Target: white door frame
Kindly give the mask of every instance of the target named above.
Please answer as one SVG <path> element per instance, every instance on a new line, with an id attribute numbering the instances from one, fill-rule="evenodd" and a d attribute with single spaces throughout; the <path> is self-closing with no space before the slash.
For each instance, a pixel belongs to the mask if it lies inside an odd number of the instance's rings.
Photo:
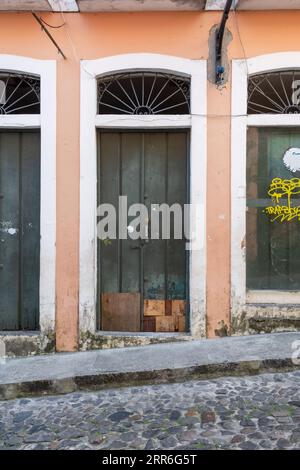
<path id="1" fill-rule="evenodd" d="M 300 293 L 277 291 L 246 291 L 246 249 L 245 245 L 246 229 L 246 168 L 247 146 L 247 126 L 259 127 L 284 126 L 300 126 L 300 119 L 299 115 L 280 114 L 276 115 L 265 114 L 253 115 L 247 115 L 248 75 L 278 70 L 300 68 L 300 52 L 284 52 L 258 56 L 245 60 L 233 60 L 232 69 L 232 106 L 231 137 L 232 148 L 231 163 L 231 205 L 232 209 L 231 228 L 232 233 L 231 240 L 231 298 L 232 318 L 237 317 L 247 310 L 247 304 L 255 303 L 260 304 L 291 304 L 300 303 Z"/>
<path id="2" fill-rule="evenodd" d="M 0 128 L 21 130 L 39 128 L 41 137 L 41 176 L 40 237 L 40 303 L 39 308 L 40 332 L 46 334 L 54 331 L 55 325 L 55 252 L 56 230 L 56 60 L 39 60 L 21 56 L 0 54 L 0 71 L 19 72 L 39 76 L 41 81 L 40 100 L 41 111 L 39 115 L 20 114 L 16 115 L 0 115 Z"/>
<path id="3" fill-rule="evenodd" d="M 190 160 L 191 173 L 190 199 L 193 204 L 197 204 L 200 208 L 196 220 L 191 221 L 192 227 L 200 227 L 201 247 L 197 250 L 190 250 L 190 333 L 194 336 L 205 336 L 205 295 L 206 291 L 205 228 L 206 166 L 206 60 L 193 60 L 157 54 L 140 53 L 113 56 L 101 59 L 81 61 L 81 120 L 80 143 L 80 283 L 79 306 L 79 325 L 80 333 L 96 334 L 97 259 L 96 209 L 97 169 L 96 128 L 127 129 L 133 128 L 152 129 L 187 128 L 191 130 Z M 136 70 L 151 70 L 169 72 L 187 75 L 191 77 L 191 115 L 132 116 L 112 115 L 97 115 L 97 77 L 103 74 L 121 71 L 133 71 Z"/>

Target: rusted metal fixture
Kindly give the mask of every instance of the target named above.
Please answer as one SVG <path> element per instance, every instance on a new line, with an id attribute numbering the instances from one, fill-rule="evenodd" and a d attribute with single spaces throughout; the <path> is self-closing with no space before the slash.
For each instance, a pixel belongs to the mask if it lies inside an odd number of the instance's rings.
<path id="1" fill-rule="evenodd" d="M 40 25 L 42 29 L 46 34 L 57 49 L 57 50 L 62 56 L 66 61 L 66 57 L 65 55 L 59 46 L 50 33 L 39 17 L 38 17 L 36 13 L 32 12 L 32 14 L 35 19 Z"/>
<path id="2" fill-rule="evenodd" d="M 224 71 L 224 65 L 222 65 L 222 50 L 223 40 L 225 29 L 226 24 L 229 14 L 233 1 L 234 0 L 227 0 L 223 13 L 221 22 L 219 28 L 217 28 L 216 33 L 216 84 L 222 84 Z"/>

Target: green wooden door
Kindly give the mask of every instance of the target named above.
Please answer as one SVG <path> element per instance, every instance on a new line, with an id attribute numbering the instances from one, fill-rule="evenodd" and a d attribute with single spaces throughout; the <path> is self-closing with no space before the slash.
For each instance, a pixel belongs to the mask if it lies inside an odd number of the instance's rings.
<path id="1" fill-rule="evenodd" d="M 40 243 L 40 135 L 38 131 L 20 132 L 16 131 L 8 132 L 0 131 L 0 138 L 0 330 L 34 330 L 38 328 L 39 320 L 39 265 Z"/>
<path id="2" fill-rule="evenodd" d="M 247 176 L 247 234 L 246 238 L 247 268 L 247 288 L 257 290 L 300 290 L 300 240 L 299 219 L 283 220 L 279 217 L 274 220 L 274 216 L 268 214 L 267 208 L 276 205 L 276 201 L 272 200 L 268 192 L 271 183 L 274 178 L 279 178 L 287 182 L 294 178 L 300 178 L 300 171 L 293 172 L 284 164 L 284 156 L 288 149 L 295 148 L 300 150 L 300 133 L 298 128 L 248 128 Z M 292 198 L 292 207 L 300 207 L 299 193 Z M 277 202 L 281 205 L 286 205 L 287 201 L 285 195 Z"/>
<path id="3" fill-rule="evenodd" d="M 162 223 L 158 239 L 134 240 L 129 238 L 103 241 L 98 240 L 98 302 L 101 321 L 100 326 L 102 330 L 133 331 L 185 331 L 185 324 L 187 305 L 187 260 L 184 237 L 178 240 L 174 238 L 172 219 L 170 239 L 162 239 Z M 147 207 L 149 216 L 148 230 L 150 236 L 153 205 L 166 203 L 170 206 L 177 202 L 182 208 L 188 201 L 188 132 L 98 132 L 98 203 L 109 203 L 118 208 L 119 195 L 127 195 L 128 209 L 132 204 L 141 203 Z M 129 228 L 131 220 L 128 216 Z"/>

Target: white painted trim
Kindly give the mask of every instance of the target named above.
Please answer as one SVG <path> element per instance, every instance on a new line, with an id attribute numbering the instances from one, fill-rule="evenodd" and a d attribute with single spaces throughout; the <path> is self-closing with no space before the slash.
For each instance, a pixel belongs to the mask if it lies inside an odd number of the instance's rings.
<path id="1" fill-rule="evenodd" d="M 198 222 L 201 232 L 201 248 L 190 252 L 190 300 L 191 320 L 190 331 L 193 336 L 205 336 L 206 282 L 205 216 L 206 198 L 206 95 L 206 60 L 192 60 L 156 54 L 126 54 L 99 59 L 81 62 L 81 104 L 80 163 L 80 274 L 79 317 L 80 332 L 96 333 L 96 294 L 97 290 L 96 217 L 96 127 L 127 128 L 137 127 L 144 128 L 166 128 L 183 127 L 191 129 L 190 163 L 191 167 L 191 202 L 199 205 L 201 209 L 198 215 Z M 191 116 L 133 116 L 127 117 L 108 115 L 96 116 L 96 77 L 102 74 L 119 71 L 138 70 L 142 69 L 168 71 L 191 77 Z M 192 220 L 192 224 L 196 224 L 197 220 Z"/>
<path id="2" fill-rule="evenodd" d="M 300 304 L 300 292 L 285 291 L 263 290 L 249 290 L 246 294 L 246 300 L 247 304 L 249 303 L 262 304 L 270 304 L 291 305 Z"/>
<path id="3" fill-rule="evenodd" d="M 232 106 L 231 139 L 232 150 L 231 159 L 231 210 L 232 216 L 231 223 L 232 227 L 231 246 L 231 304 L 232 316 L 235 317 L 247 310 L 247 302 L 251 295 L 251 302 L 256 294 L 246 294 L 246 257 L 245 246 L 246 224 L 246 165 L 247 143 L 247 126 L 300 126 L 299 115 L 247 115 L 247 73 L 252 74 L 276 70 L 294 68 L 300 68 L 300 52 L 284 52 L 255 57 L 245 60 L 233 60 L 232 67 Z"/>
<path id="4" fill-rule="evenodd" d="M 55 325 L 55 252 L 56 230 L 56 60 L 39 60 L 20 56 L 8 55 L 0 55 L 0 70 L 20 72 L 40 76 L 41 82 L 41 115 L 13 115 L 0 117 L 0 127 L 7 128 L 33 128 L 40 127 L 41 133 L 41 198 L 40 229 L 41 233 L 40 256 L 40 332 L 54 331 Z"/>
<path id="5" fill-rule="evenodd" d="M 262 72 L 273 71 L 282 69 L 295 69 L 300 68 L 300 52 L 279 52 L 281 53 L 276 53 L 258 56 L 247 59 L 247 65 L 249 74 L 262 73 Z"/>
<path id="6" fill-rule="evenodd" d="M 0 115 L 0 128 L 39 128 L 41 124 L 41 120 L 40 115 Z"/>
<path id="7" fill-rule="evenodd" d="M 97 115 L 95 119 L 95 123 L 96 127 L 101 128 L 143 128 L 147 129 L 156 128 L 173 128 L 171 127 L 180 128 L 185 128 L 191 126 L 191 115 L 163 115 L 159 116 L 147 115 L 144 116 L 140 115 L 125 116 L 119 115 Z"/>
<path id="8" fill-rule="evenodd" d="M 298 114 L 284 114 L 272 115 L 263 114 L 259 115 L 248 115 L 247 120 L 247 125 L 250 126 L 263 127 L 263 126 L 267 127 L 278 126 L 284 127 L 285 126 L 299 126 L 300 119 Z"/>

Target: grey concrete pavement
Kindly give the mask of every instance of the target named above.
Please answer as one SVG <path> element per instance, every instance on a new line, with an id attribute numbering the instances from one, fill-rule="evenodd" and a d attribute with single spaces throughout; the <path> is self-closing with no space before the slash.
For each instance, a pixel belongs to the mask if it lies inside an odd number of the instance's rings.
<path id="1" fill-rule="evenodd" d="M 82 388 L 101 387 L 134 383 L 153 382 L 162 382 L 170 380 L 185 380 L 195 377 L 205 377 L 217 375 L 263 372 L 275 370 L 279 368 L 292 368 L 297 366 L 292 363 L 293 344 L 300 339 L 300 333 L 293 332 L 239 337 L 227 337 L 214 340 L 197 340 L 160 344 L 122 349 L 98 350 L 74 353 L 66 353 L 20 358 L 9 358 L 0 360 L 0 397 L 9 398 L 37 393 L 58 393 L 69 392 Z"/>

